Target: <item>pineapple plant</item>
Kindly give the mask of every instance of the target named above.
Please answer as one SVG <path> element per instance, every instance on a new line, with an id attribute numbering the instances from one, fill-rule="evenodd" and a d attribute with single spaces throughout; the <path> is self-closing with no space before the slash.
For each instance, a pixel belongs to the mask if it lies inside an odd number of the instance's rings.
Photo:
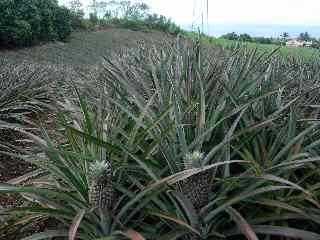
<path id="1" fill-rule="evenodd" d="M 114 194 L 114 190 L 112 184 L 112 178 L 113 174 L 111 162 L 108 159 L 103 161 L 96 161 L 90 165 L 90 174 L 89 197 L 89 201 L 92 207 L 97 209 L 108 210 L 112 207 L 112 205 Z"/>
<path id="2" fill-rule="evenodd" d="M 196 210 L 200 209 L 208 203 L 209 199 L 209 194 L 211 189 L 210 180 L 211 175 L 211 171 L 207 170 L 209 171 L 202 172 L 194 175 L 187 179 L 181 184 L 181 188 L 182 192 L 191 202 Z M 204 154 L 199 152 L 200 151 L 196 151 L 188 154 L 184 157 L 184 166 L 185 170 L 195 168 L 199 168 L 203 167 L 202 163 L 203 157 L 204 159 Z"/>

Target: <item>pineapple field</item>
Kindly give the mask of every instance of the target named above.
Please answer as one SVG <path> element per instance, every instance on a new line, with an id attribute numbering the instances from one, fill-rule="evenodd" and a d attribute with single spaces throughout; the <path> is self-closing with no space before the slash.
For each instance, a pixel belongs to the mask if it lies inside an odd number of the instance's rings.
<path id="1" fill-rule="evenodd" d="M 278 51 L 268 52 L 241 46 L 226 49 L 222 47 L 203 43 L 201 37 L 193 40 L 180 37 L 176 39 L 159 32 L 140 32 L 118 29 L 91 33 L 75 33 L 69 43 L 54 43 L 33 48 L 0 52 L 0 180 L 0 239 L 32 239 L 140 240 L 320 240 L 320 234 L 320 155 L 319 100 L 320 58 L 283 57 Z"/>

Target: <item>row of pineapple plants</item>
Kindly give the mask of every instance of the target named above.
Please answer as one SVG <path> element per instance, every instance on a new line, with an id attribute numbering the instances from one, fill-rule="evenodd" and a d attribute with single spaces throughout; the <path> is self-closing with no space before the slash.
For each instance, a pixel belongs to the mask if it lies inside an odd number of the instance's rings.
<path id="1" fill-rule="evenodd" d="M 275 54 L 260 53 L 253 49 L 238 48 L 227 52 L 217 48 L 213 49 L 203 46 L 199 42 L 191 43 L 178 39 L 175 45 L 169 43 L 162 49 L 142 46 L 105 59 L 97 69 L 71 83 L 74 94 L 68 93 L 54 104 L 60 109 L 61 133 L 66 140 L 57 146 L 44 129 L 41 137 L 28 132 L 24 133 L 37 144 L 37 148 L 18 157 L 39 167 L 35 172 L 0 185 L 0 194 L 20 194 L 29 204 L 25 206 L 6 210 L 2 214 L 18 220 L 0 229 L 8 231 L 11 227 L 22 226 L 46 219 L 56 219 L 56 228 L 23 239 L 48 239 L 58 237 L 65 239 L 165 239 L 249 239 L 320 239 L 318 228 L 320 222 L 318 194 L 319 126 L 317 119 L 317 86 L 319 79 L 316 60 L 305 62 L 295 59 L 283 59 Z M 27 179 L 27 184 L 20 184 Z"/>
<path id="2" fill-rule="evenodd" d="M 48 107 L 49 99 L 48 87 L 54 84 L 51 77 L 54 69 L 47 66 L 41 66 L 27 62 L 17 64 L 4 59 L 0 60 L 0 144 L 0 150 L 2 151 L 15 150 L 15 141 L 17 136 L 22 134 L 17 132 L 17 129 L 35 128 L 32 122 L 32 117 L 41 112 Z M 4 167 L 3 165 L 0 160 L 0 167 Z"/>

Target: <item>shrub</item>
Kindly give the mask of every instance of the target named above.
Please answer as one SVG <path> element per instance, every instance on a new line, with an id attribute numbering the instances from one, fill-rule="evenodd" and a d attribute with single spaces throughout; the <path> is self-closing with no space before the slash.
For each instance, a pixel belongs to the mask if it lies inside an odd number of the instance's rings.
<path id="1" fill-rule="evenodd" d="M 239 36 L 234 32 L 230 33 L 228 33 L 224 35 L 221 36 L 221 38 L 229 40 L 238 40 Z"/>
<path id="2" fill-rule="evenodd" d="M 93 26 L 96 26 L 99 22 L 99 20 L 96 14 L 90 13 L 89 18 L 90 21 Z"/>
<path id="3" fill-rule="evenodd" d="M 174 34 L 177 34 L 181 32 L 182 31 L 180 27 L 178 26 L 173 22 L 169 19 L 162 15 L 154 14 L 150 15 L 150 13 L 144 21 L 147 27 L 154 29 L 157 29 L 162 31 L 167 32 Z"/>
<path id="4" fill-rule="evenodd" d="M 271 38 L 259 37 L 255 37 L 257 38 L 253 38 L 253 41 L 257 43 L 264 44 L 271 44 L 273 43 Z"/>
<path id="5" fill-rule="evenodd" d="M 181 28 L 169 19 L 162 15 L 154 14 L 148 14 L 149 10 L 150 10 L 149 6 L 143 3 L 133 3 L 130 1 L 110 1 L 109 4 L 105 5 L 103 19 L 99 19 L 96 13 L 97 9 L 92 6 L 91 7 L 94 11 L 89 16 L 90 21 L 94 26 L 98 25 L 101 27 L 106 27 L 110 24 L 134 30 L 140 30 L 148 28 L 150 29 L 154 29 L 170 33 L 176 35 L 182 31 Z"/>
<path id="6" fill-rule="evenodd" d="M 28 22 L 21 20 L 16 20 L 15 22 L 14 20 L 13 26 L 8 28 L 8 31 L 11 33 L 7 36 L 8 38 L 12 43 L 18 46 L 22 46 L 25 44 L 30 44 L 32 41 L 32 35 L 31 26 Z"/>
<path id="7" fill-rule="evenodd" d="M 71 25 L 73 29 L 81 29 L 85 28 L 85 26 L 84 13 L 83 11 L 71 11 Z"/>
<path id="8" fill-rule="evenodd" d="M 58 36 L 58 37 L 60 40 L 64 40 L 71 34 L 72 28 L 72 15 L 68 9 L 66 8 L 58 8 L 56 12 L 55 25 Z"/>
<path id="9" fill-rule="evenodd" d="M 239 37 L 239 41 L 248 42 L 252 42 L 252 37 L 248 34 L 240 34 Z"/>
<path id="10" fill-rule="evenodd" d="M 105 28 L 109 26 L 110 26 L 110 21 L 109 21 L 105 19 L 99 19 L 99 26 L 103 27 L 101 28 Z"/>
<path id="11" fill-rule="evenodd" d="M 120 20 L 120 26 L 124 28 L 126 28 L 137 31 L 137 30 L 141 30 L 146 27 L 145 26 L 145 25 L 143 20 L 135 19 L 134 19 L 125 18 Z"/>
<path id="12" fill-rule="evenodd" d="M 71 22 L 72 16 L 69 10 L 59 6 L 57 0 L 17 0 L 3 1 L 0 1 L 0 45 L 5 46 L 9 45 L 16 46 L 27 46 L 40 41 L 63 40 L 69 36 L 71 31 Z"/>
<path id="13" fill-rule="evenodd" d="M 263 44 L 271 44 L 275 43 L 273 39 L 272 38 L 262 37 L 252 37 L 248 34 L 241 34 L 239 35 L 234 32 L 232 32 L 221 36 L 222 39 L 232 40 L 246 42 L 253 42 Z"/>

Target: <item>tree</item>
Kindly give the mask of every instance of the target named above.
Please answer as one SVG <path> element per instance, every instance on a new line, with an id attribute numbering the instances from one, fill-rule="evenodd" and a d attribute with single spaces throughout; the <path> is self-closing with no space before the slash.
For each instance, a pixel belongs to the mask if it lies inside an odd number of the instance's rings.
<path id="1" fill-rule="evenodd" d="M 271 38 L 261 37 L 256 37 L 252 39 L 254 40 L 253 41 L 257 43 L 264 44 L 272 44 L 272 40 Z"/>
<path id="2" fill-rule="evenodd" d="M 119 2 L 117 7 L 118 9 L 117 13 L 118 12 L 120 16 L 121 17 L 126 18 L 130 18 L 137 19 L 146 17 L 150 9 L 150 8 L 147 4 L 143 3 L 133 3 L 129 0 L 124 0 Z M 112 1 L 113 4 L 115 4 L 115 1 Z"/>
<path id="3" fill-rule="evenodd" d="M 299 39 L 305 41 L 310 41 L 311 39 L 311 37 L 308 32 L 304 32 L 306 33 L 300 33 L 299 35 Z"/>
<path id="4" fill-rule="evenodd" d="M 281 45 L 285 45 L 287 40 L 289 37 L 289 33 L 288 32 L 284 32 L 279 36 L 282 38 L 280 42 Z"/>
<path id="5" fill-rule="evenodd" d="M 80 0 L 70 0 L 67 6 L 71 11 L 71 24 L 73 29 L 85 28 L 84 27 L 84 19 L 83 19 L 85 14 L 83 8 L 83 6 Z"/>
<path id="6" fill-rule="evenodd" d="M 96 0 L 92 0 L 91 4 L 88 6 L 89 10 L 91 11 L 90 15 L 97 17 L 98 10 L 97 9 L 97 2 Z"/>
<path id="7" fill-rule="evenodd" d="M 250 35 L 248 34 L 240 34 L 239 39 L 240 41 L 247 42 L 252 42 L 252 39 Z"/>
<path id="8" fill-rule="evenodd" d="M 104 1 L 98 1 L 100 2 L 96 2 L 96 9 L 97 15 L 98 17 L 103 16 L 105 15 L 108 10 L 108 2 Z"/>
<path id="9" fill-rule="evenodd" d="M 93 14 L 95 13 L 91 13 L 89 14 L 89 18 L 90 22 L 94 25 L 92 26 L 96 26 L 98 24 L 99 20 L 97 16 L 98 15 Z"/>
<path id="10" fill-rule="evenodd" d="M 70 10 L 74 12 L 78 12 L 83 11 L 82 9 L 83 5 L 80 0 L 70 0 L 68 6 Z"/>
<path id="11" fill-rule="evenodd" d="M 119 2 L 115 0 L 112 0 L 108 2 L 108 8 L 105 14 L 106 17 L 107 15 L 107 18 L 119 18 L 120 12 L 119 6 L 120 6 Z"/>
<path id="12" fill-rule="evenodd" d="M 99 19 L 99 18 L 104 17 L 107 12 L 111 12 L 109 10 L 109 6 L 116 4 L 120 4 L 115 1 L 111 1 L 109 2 L 105 0 L 99 0 L 101 1 L 93 0 L 92 0 L 91 4 L 88 7 L 91 12 L 89 13 L 95 16 Z"/>
<path id="13" fill-rule="evenodd" d="M 7 46 L 7 45 L 16 46 L 25 46 L 30 45 L 39 41 L 64 40 L 68 37 L 71 31 L 71 17 L 70 10 L 63 7 L 59 6 L 57 0 L 16 0 L 14 1 L 0 1 L 0 45 Z"/>
<path id="14" fill-rule="evenodd" d="M 230 32 L 232 33 L 228 33 L 220 37 L 222 38 L 230 40 L 238 40 L 239 36 L 234 32 Z"/>
<path id="15" fill-rule="evenodd" d="M 149 11 L 150 9 L 148 5 L 144 3 L 135 3 L 129 7 L 127 15 L 132 18 L 136 18 L 136 19 L 145 17 Z"/>
<path id="16" fill-rule="evenodd" d="M 56 9 L 55 17 L 56 15 L 54 23 L 56 31 L 57 31 L 58 37 L 60 40 L 64 40 L 68 38 L 68 37 L 71 33 L 72 29 L 72 14 L 67 8 L 63 7 Z"/>
<path id="17" fill-rule="evenodd" d="M 287 32 L 283 32 L 281 35 L 281 37 L 285 40 L 289 37 L 289 33 Z"/>
<path id="18" fill-rule="evenodd" d="M 320 41 L 316 39 L 313 39 L 312 44 L 312 48 L 319 49 L 320 49 Z"/>

